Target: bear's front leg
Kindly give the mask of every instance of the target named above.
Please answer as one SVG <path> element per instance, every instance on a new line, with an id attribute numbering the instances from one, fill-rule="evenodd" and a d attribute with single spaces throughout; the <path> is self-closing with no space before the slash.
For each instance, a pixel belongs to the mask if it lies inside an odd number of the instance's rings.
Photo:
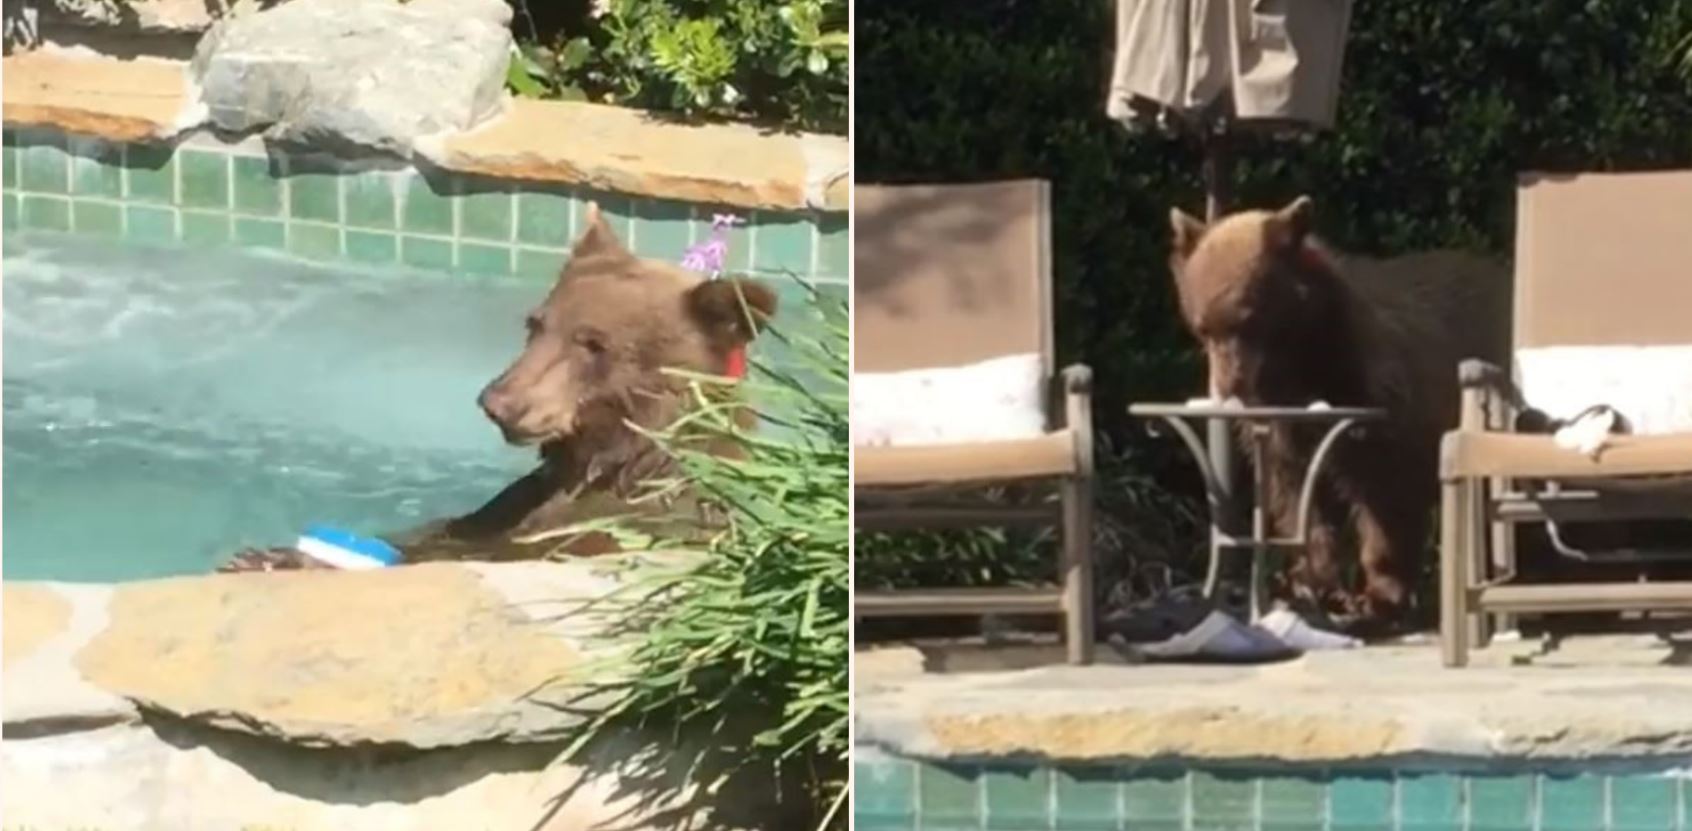
<path id="1" fill-rule="evenodd" d="M 1379 628 L 1409 623 L 1405 618 L 1410 603 L 1413 577 L 1429 532 L 1428 514 L 1414 504 L 1414 495 L 1383 493 L 1375 491 L 1359 503 L 1356 515 L 1356 525 L 1360 546 L 1359 552 L 1364 579 L 1360 623 Z"/>
<path id="2" fill-rule="evenodd" d="M 1327 488 L 1318 488 L 1304 532 L 1306 544 L 1294 554 L 1289 570 L 1289 582 L 1293 597 L 1314 611 L 1329 612 L 1334 601 L 1343 599 L 1344 594 L 1338 561 L 1340 517 L 1336 511 L 1332 497 Z M 1303 458 L 1287 444 L 1271 445 L 1271 452 L 1265 455 L 1267 492 L 1258 497 L 1271 520 L 1273 535 L 1284 539 L 1293 537 L 1300 533 L 1299 501 L 1306 469 Z"/>

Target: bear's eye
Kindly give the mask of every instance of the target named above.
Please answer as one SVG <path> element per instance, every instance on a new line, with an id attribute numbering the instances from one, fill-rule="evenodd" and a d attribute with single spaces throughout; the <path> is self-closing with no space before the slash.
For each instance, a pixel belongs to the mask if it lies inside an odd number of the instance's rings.
<path id="1" fill-rule="evenodd" d="M 538 335 L 543 330 L 544 322 L 539 314 L 531 314 L 526 317 L 524 322 L 527 333 L 531 338 Z"/>
<path id="2" fill-rule="evenodd" d="M 597 332 L 591 331 L 577 332 L 575 339 L 578 345 L 593 355 L 597 356 L 605 353 L 606 345 L 603 336 Z"/>

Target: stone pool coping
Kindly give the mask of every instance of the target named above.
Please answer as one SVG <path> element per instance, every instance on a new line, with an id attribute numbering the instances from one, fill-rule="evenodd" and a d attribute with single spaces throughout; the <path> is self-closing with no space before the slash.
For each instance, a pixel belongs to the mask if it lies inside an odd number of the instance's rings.
<path id="1" fill-rule="evenodd" d="M 1294 661 L 1254 667 L 1181 665 L 1018 666 L 1014 650 L 939 648 L 884 647 L 862 650 L 854 663 L 856 743 L 917 760 L 972 762 L 1012 759 L 1054 762 L 1337 765 L 1438 760 L 1482 765 L 1620 760 L 1681 765 L 1692 759 L 1692 671 L 1663 663 L 1672 650 L 1640 638 L 1592 638 L 1522 665 L 1512 665 L 1532 650 L 1529 644 L 1494 648 L 1484 664 L 1459 671 L 1442 670 L 1435 646 L 1398 646 L 1313 654 Z M 956 672 L 935 672 L 932 666 L 968 664 Z"/>
<path id="2" fill-rule="evenodd" d="M 583 103 L 510 99 L 504 113 L 474 131 L 423 142 L 419 154 L 433 164 L 454 171 L 587 187 L 633 195 L 755 209 L 845 212 L 850 202 L 850 147 L 845 136 L 777 133 L 741 124 L 684 124 L 619 107 Z M 185 63 L 151 58 L 127 60 L 49 48 L 4 58 L 3 109 L 7 126 L 48 128 L 115 141 L 168 140 L 199 124 Z"/>
<path id="3" fill-rule="evenodd" d="M 641 554 L 557 563 L 429 564 L 363 572 L 323 571 L 195 576 L 109 585 L 17 582 L 0 584 L 4 609 L 3 722 L 8 739 L 69 733 L 138 722 L 146 715 L 160 714 L 308 747 L 398 746 L 419 749 L 557 740 L 579 721 L 581 709 L 557 707 L 585 680 L 604 680 L 605 660 L 618 650 L 604 601 L 621 586 L 620 565 L 685 562 L 686 555 Z"/>

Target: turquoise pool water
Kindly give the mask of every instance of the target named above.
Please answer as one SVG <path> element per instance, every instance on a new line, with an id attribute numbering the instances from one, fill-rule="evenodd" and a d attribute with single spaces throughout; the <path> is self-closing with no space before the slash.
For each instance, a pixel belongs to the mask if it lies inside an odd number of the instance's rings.
<path id="1" fill-rule="evenodd" d="M 287 542 L 309 523 L 327 522 L 370 533 L 398 530 L 437 516 L 472 508 L 529 465 L 533 455 L 505 446 L 473 402 L 478 389 L 502 369 L 522 343 L 522 315 L 547 289 L 535 280 L 463 280 L 436 275 L 315 265 L 251 252 L 150 249 L 74 238 L 7 233 L 4 263 L 4 578 L 114 581 L 207 571 L 240 546 Z"/>

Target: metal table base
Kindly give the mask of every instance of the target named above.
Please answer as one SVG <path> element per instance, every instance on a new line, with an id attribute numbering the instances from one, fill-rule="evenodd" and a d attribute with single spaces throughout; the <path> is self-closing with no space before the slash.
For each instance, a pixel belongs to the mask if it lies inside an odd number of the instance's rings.
<path id="1" fill-rule="evenodd" d="M 1129 406 L 1131 416 L 1162 421 L 1180 437 L 1198 466 L 1204 482 L 1211 514 L 1211 547 L 1203 593 L 1213 599 L 1220 580 L 1222 549 L 1247 549 L 1251 551 L 1249 613 L 1254 621 L 1268 611 L 1267 584 L 1267 558 L 1272 548 L 1302 549 L 1308 543 L 1309 517 L 1319 475 L 1340 438 L 1362 423 L 1381 419 L 1386 414 L 1381 409 L 1344 407 L 1318 408 L 1143 403 Z M 1269 520 L 1262 500 L 1267 488 L 1267 469 L 1264 463 L 1264 443 L 1272 423 L 1327 424 L 1326 431 L 1306 467 L 1300 490 L 1296 532 L 1289 537 L 1270 537 Z M 1233 422 L 1247 422 L 1254 486 L 1250 509 L 1249 537 L 1229 526 L 1229 517 L 1240 515 L 1232 488 L 1220 478 L 1216 460 L 1230 458 L 1233 452 Z M 1223 441 L 1227 447 L 1207 447 L 1188 419 L 1223 427 L 1207 431 L 1213 441 Z"/>

